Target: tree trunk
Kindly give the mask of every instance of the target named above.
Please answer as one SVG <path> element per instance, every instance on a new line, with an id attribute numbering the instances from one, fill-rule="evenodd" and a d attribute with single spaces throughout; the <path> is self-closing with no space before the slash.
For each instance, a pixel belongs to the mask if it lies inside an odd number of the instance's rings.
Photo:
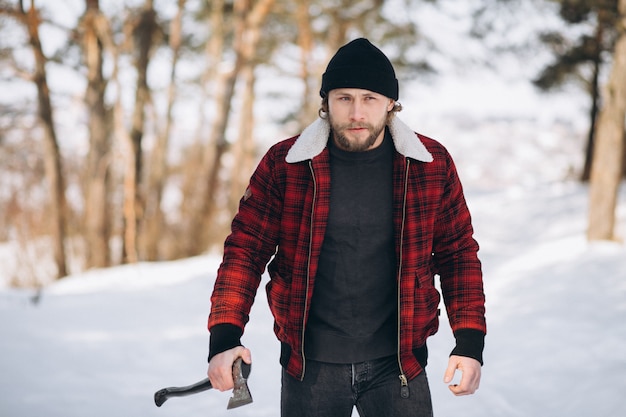
<path id="1" fill-rule="evenodd" d="M 133 31 L 134 40 L 137 54 L 135 64 L 137 75 L 134 109 L 131 124 L 129 154 L 130 158 L 126 168 L 125 183 L 123 258 L 124 262 L 133 263 L 139 261 L 138 248 L 139 231 L 140 221 L 143 216 L 144 206 L 141 194 L 142 164 L 142 142 L 146 118 L 145 114 L 146 106 L 150 100 L 150 91 L 147 81 L 147 72 L 153 45 L 154 36 L 157 29 L 156 15 L 152 0 L 147 0 L 138 17 L 138 21 Z"/>
<path id="2" fill-rule="evenodd" d="M 614 50 L 613 63 L 606 90 L 604 104 L 599 116 L 590 185 L 590 200 L 588 240 L 615 240 L 615 220 L 618 189 L 621 180 L 624 139 L 624 123 L 626 115 L 626 0 L 620 0 L 618 7 L 621 18 L 617 22 L 618 36 Z"/>
<path id="3" fill-rule="evenodd" d="M 201 77 L 201 84 L 203 96 L 198 111 L 199 115 L 195 143 L 186 159 L 183 186 L 183 202 L 181 208 L 182 217 L 185 223 L 182 228 L 181 244 L 179 249 L 182 256 L 192 256 L 201 253 L 205 248 L 202 242 L 198 240 L 201 232 L 202 222 L 202 214 L 207 202 L 203 200 L 205 195 L 206 179 L 197 173 L 203 172 L 205 166 L 204 159 L 207 159 L 205 153 L 212 149 L 211 144 L 204 144 L 208 122 L 206 108 L 206 103 L 214 91 L 220 89 L 215 87 L 218 79 L 219 69 L 221 65 L 226 35 L 225 26 L 224 0 L 216 0 L 211 3 L 210 15 L 208 24 L 212 32 L 206 46 L 206 53 L 207 66 Z"/>
<path id="4" fill-rule="evenodd" d="M 217 211 L 217 199 L 219 180 L 219 173 L 222 167 L 222 157 L 228 149 L 228 143 L 225 135 L 231 108 L 235 85 L 241 74 L 248 73 L 248 88 L 244 89 L 244 102 L 242 107 L 243 111 L 241 117 L 247 117 L 252 118 L 253 103 L 249 100 L 246 104 L 246 98 L 254 99 L 245 94 L 254 88 L 254 69 L 256 64 L 255 59 L 261 36 L 261 28 L 271 9 L 275 0 L 258 0 L 254 2 L 250 0 L 236 0 L 235 5 L 235 32 L 233 48 L 236 54 L 236 59 L 234 67 L 224 84 L 226 96 L 222 96 L 222 101 L 218 108 L 221 110 L 219 119 L 220 123 L 216 123 L 212 132 L 212 140 L 216 145 L 210 170 L 206 200 L 208 204 L 203 214 L 205 237 L 205 246 L 210 244 L 214 227 L 219 241 L 222 237 L 220 224 L 214 220 L 214 216 Z M 251 138 L 253 132 L 240 132 L 240 137 L 246 142 L 246 137 Z M 246 130 L 253 127 L 244 122 L 241 126 Z M 245 150 L 246 144 L 239 144 Z M 235 161 L 236 165 L 243 161 Z M 226 201 L 228 207 L 228 195 Z"/>
<path id="5" fill-rule="evenodd" d="M 111 260 L 109 246 L 111 227 L 109 204 L 110 178 L 110 125 L 104 98 L 107 83 L 103 76 L 103 53 L 102 30 L 105 25 L 102 20 L 107 18 L 99 11 L 99 0 L 86 0 L 86 10 L 81 23 L 83 45 L 85 62 L 87 69 L 87 88 L 85 99 L 89 117 L 88 126 L 90 144 L 84 185 L 85 203 L 84 223 L 86 247 L 86 268 L 98 268 L 110 266 Z"/>
<path id="6" fill-rule="evenodd" d="M 35 66 L 34 81 L 37 87 L 38 101 L 38 115 L 42 125 L 45 144 L 45 170 L 51 196 L 50 205 L 48 213 L 52 223 L 52 245 L 56 269 L 56 278 L 61 278 L 68 274 L 64 244 L 66 235 L 66 210 L 65 187 L 60 153 L 54 125 L 54 121 L 46 70 L 46 57 L 44 56 L 39 35 L 40 16 L 32 0 L 29 11 L 25 11 L 22 1 L 20 1 L 20 16 L 28 31 L 29 40 L 35 59 Z"/>
<path id="7" fill-rule="evenodd" d="M 592 101 L 590 112 L 590 124 L 587 141 L 583 171 L 581 177 L 581 181 L 586 182 L 590 180 L 595 142 L 595 137 L 597 120 L 600 103 L 600 87 L 599 77 L 602 61 L 603 25 L 598 21 L 596 30 L 595 41 L 597 48 L 594 58 L 593 67 L 593 73 L 590 88 L 590 93 Z"/>
<path id="8" fill-rule="evenodd" d="M 116 95 L 113 105 L 112 118 L 112 134 L 114 145 L 111 150 L 111 176 L 115 177 L 110 182 L 122 183 L 121 197 L 122 207 L 115 206 L 109 214 L 111 224 L 122 224 L 121 238 L 122 244 L 121 253 L 115 252 L 115 262 L 124 261 L 125 248 L 127 237 L 127 231 L 125 226 L 126 212 L 134 208 L 126 205 L 133 200 L 126 197 L 130 194 L 126 191 L 134 181 L 134 175 L 133 162 L 131 156 L 131 143 L 129 132 L 126 128 L 124 120 L 124 109 L 122 101 L 122 93 L 123 89 L 119 74 L 120 58 L 122 47 L 116 43 L 112 30 L 107 21 L 102 20 L 103 23 L 107 23 L 106 27 L 99 29 L 105 49 L 112 56 L 112 71 L 110 79 L 113 84 Z"/>
<path id="9" fill-rule="evenodd" d="M 205 184 L 201 193 L 200 210 L 193 217 L 198 219 L 197 225 L 190 230 L 190 236 L 195 245 L 195 249 L 190 255 L 199 253 L 207 248 L 211 239 L 211 227 L 214 217 L 219 176 L 222 166 L 222 157 L 228 149 L 228 143 L 226 139 L 226 130 L 230 117 L 232 100 L 237 79 L 242 68 L 254 57 L 260 38 L 260 29 L 275 0 L 260 0 L 252 5 L 249 0 L 235 0 L 234 5 L 234 16 L 235 14 L 233 48 L 236 54 L 235 62 L 231 70 L 223 74 L 218 84 L 218 92 L 216 102 L 217 107 L 209 142 L 204 160 L 204 166 L 199 178 L 200 184 Z"/>
<path id="10" fill-rule="evenodd" d="M 143 249 L 146 260 L 153 261 L 160 260 L 164 255 L 159 243 L 164 241 L 162 233 L 165 228 L 164 217 L 161 207 L 161 202 L 167 174 L 167 154 L 172 127 L 173 118 L 172 113 L 176 97 L 176 73 L 180 52 L 182 33 L 182 18 L 186 0 L 178 0 L 178 6 L 177 13 L 171 23 L 170 30 L 170 46 L 172 53 L 172 60 L 170 72 L 170 80 L 168 90 L 168 100 L 164 128 L 159 132 L 156 145 L 153 151 L 146 196 L 146 209 L 144 223 L 144 231 L 142 235 Z"/>
<path id="11" fill-rule="evenodd" d="M 232 152 L 233 156 L 233 163 L 230 178 L 231 183 L 229 195 L 229 205 L 228 210 L 231 218 L 238 210 L 238 204 L 244 192 L 254 168 L 256 152 L 253 135 L 254 127 L 254 109 L 255 95 L 254 93 L 255 81 L 254 65 L 248 63 L 242 71 L 244 83 L 238 138 L 237 142 L 234 144 Z"/>
<path id="12" fill-rule="evenodd" d="M 313 121 L 320 106 L 321 100 L 319 94 L 319 75 L 323 70 L 313 59 L 313 52 L 314 44 L 313 31 L 309 14 L 309 8 L 311 4 L 308 0 L 298 0 L 296 12 L 296 19 L 298 30 L 298 44 L 301 53 L 300 58 L 300 76 L 305 88 L 298 118 L 299 126 L 301 130 Z"/>

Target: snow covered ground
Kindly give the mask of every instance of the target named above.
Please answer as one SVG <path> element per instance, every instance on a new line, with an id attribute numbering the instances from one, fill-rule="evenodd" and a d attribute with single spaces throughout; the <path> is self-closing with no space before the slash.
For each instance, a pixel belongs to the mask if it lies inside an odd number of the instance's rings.
<path id="1" fill-rule="evenodd" d="M 588 191 L 585 186 L 564 180 L 580 169 L 585 119 L 584 100 L 579 96 L 538 96 L 526 82 L 513 82 L 515 74 L 531 64 L 477 76 L 460 65 L 447 83 L 401 87 L 401 100 L 406 107 L 401 116 L 412 128 L 442 141 L 452 151 L 465 186 L 484 265 L 488 328 L 481 388 L 474 396 L 455 398 L 441 380 L 454 339 L 443 316 L 440 332 L 429 340 L 430 357 L 428 371 L 436 416 L 492 417 L 618 417 L 626 415 L 623 397 L 626 387 L 626 245 L 619 243 L 587 243 L 585 237 Z M 0 417 L 85 417 L 278 416 L 280 383 L 279 348 L 272 331 L 272 320 L 261 288 L 243 341 L 253 350 L 254 365 L 249 382 L 254 404 L 226 412 L 229 393 L 210 392 L 170 400 L 157 409 L 152 394 L 162 387 L 187 385 L 205 377 L 208 336 L 206 329 L 209 299 L 220 256 L 205 256 L 174 262 L 131 265 L 74 275 L 44 289 L 41 293 L 4 287 L 15 272 L 14 252 L 0 252 Z M 475 52 L 463 38 L 453 37 L 445 51 L 454 56 L 465 51 L 472 57 Z M 626 190 L 623 184 L 618 212 L 619 235 L 626 238 Z M 43 263 L 36 253 L 27 258 L 33 270 Z M 433 21 L 438 31 L 441 22 Z"/>
<path id="2" fill-rule="evenodd" d="M 524 101 L 503 97 L 501 113 L 478 114 L 479 108 L 470 106 L 475 94 L 464 95 L 457 87 L 456 100 L 468 99 L 447 114 L 422 101 L 406 107 L 401 116 L 412 128 L 442 141 L 450 149 L 464 182 L 484 265 L 488 326 L 482 384 L 475 396 L 455 398 L 441 380 L 454 339 L 444 317 L 439 333 L 429 340 L 430 357 L 428 371 L 436 416 L 497 417 L 616 417 L 626 415 L 623 397 L 626 387 L 626 248 L 622 243 L 586 243 L 585 234 L 587 218 L 588 188 L 570 180 L 580 168 L 584 130 L 556 114 L 543 118 L 550 110 L 559 113 L 564 107 L 547 98 L 536 100 L 537 111 L 519 109 L 510 104 Z M 263 288 L 259 292 L 243 342 L 253 350 L 254 365 L 250 381 L 254 404 L 226 412 L 229 393 L 210 392 L 170 400 L 158 409 L 153 402 L 153 393 L 163 387 L 188 385 L 205 377 L 208 339 L 206 325 L 213 279 L 220 260 L 216 254 L 169 263 L 145 263 L 77 274 L 45 288 L 41 293 L 5 288 L 9 278 L 15 275 L 14 252 L 0 251 L 0 417 L 61 417 L 275 416 L 279 415 L 280 367 L 278 363 L 279 350 Z M 626 237 L 626 188 L 623 184 L 618 211 L 618 234 Z M 41 257 L 30 257 L 29 268 L 46 267 Z M 439 86 L 421 88 L 424 96 L 429 97 Z"/>
<path id="3" fill-rule="evenodd" d="M 457 82 L 406 89 L 404 95 L 417 97 L 400 115 L 412 128 L 442 141 L 450 149 L 464 182 L 484 265 L 488 326 L 482 384 L 475 396 L 455 398 L 441 381 L 454 340 L 444 316 L 439 333 L 429 340 L 430 357 L 428 371 L 436 416 L 495 417 L 617 417 L 626 415 L 623 394 L 626 388 L 626 246 L 621 243 L 586 243 L 588 189 L 571 180 L 583 161 L 584 108 L 579 97 L 538 95 L 493 73 L 482 78 L 456 76 Z M 0 417 L 83 417 L 278 416 L 280 383 L 279 346 L 272 332 L 272 319 L 265 300 L 264 289 L 260 289 L 243 342 L 252 349 L 254 362 L 250 383 L 254 404 L 226 412 L 229 393 L 210 392 L 170 400 L 158 409 L 153 403 L 153 393 L 163 387 L 188 385 L 205 377 L 208 340 L 206 321 L 210 306 L 209 298 L 220 256 L 210 255 L 174 262 L 131 265 L 77 274 L 45 288 L 41 293 L 6 288 L 7 281 L 16 274 L 16 252 L 34 270 L 48 262 L 36 254 L 29 256 L 0 247 L 0 404 Z M 618 234 L 626 238 L 626 188 L 623 184 L 618 212 Z"/>
<path id="4" fill-rule="evenodd" d="M 626 246 L 618 243 L 588 244 L 585 239 L 587 188 L 574 183 L 555 183 L 533 187 L 467 192 L 484 265 L 489 327 L 481 387 L 475 396 L 456 398 L 442 381 L 447 356 L 454 342 L 445 319 L 438 334 L 429 340 L 431 355 L 428 370 L 436 416 L 593 416 L 614 417 L 626 415 L 623 398 L 626 386 Z M 181 261 L 124 266 L 72 276 L 43 290 L 38 299 L 32 291 L 0 289 L 0 393 L 0 416 L 92 417 L 129 416 L 278 416 L 280 376 L 278 350 L 263 290 L 259 293 L 244 340 L 253 351 L 254 363 L 250 383 L 254 404 L 226 412 L 229 394 L 211 391 L 184 398 L 173 398 L 158 409 L 153 402 L 153 393 L 162 387 L 186 385 L 205 377 L 208 338 L 205 329 L 212 283 L 220 258 L 216 256 L 205 256 Z M 626 230 L 626 193 L 622 192 L 618 214 L 622 233 Z"/>

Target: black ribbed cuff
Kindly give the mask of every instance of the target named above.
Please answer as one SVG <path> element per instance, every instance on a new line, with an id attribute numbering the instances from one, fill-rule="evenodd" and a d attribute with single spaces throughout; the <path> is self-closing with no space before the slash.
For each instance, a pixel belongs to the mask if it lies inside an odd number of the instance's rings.
<path id="1" fill-rule="evenodd" d="M 450 356 L 454 355 L 468 357 L 475 359 L 483 366 L 483 355 L 485 334 L 479 330 L 469 329 L 461 329 L 454 332 L 454 334 L 456 341 L 456 346 L 451 353 Z"/>
<path id="2" fill-rule="evenodd" d="M 242 329 L 237 326 L 230 324 L 220 324 L 212 327 L 210 331 L 209 351 L 208 360 L 209 361 L 216 355 L 232 348 L 242 345 L 241 338 L 243 333 Z"/>

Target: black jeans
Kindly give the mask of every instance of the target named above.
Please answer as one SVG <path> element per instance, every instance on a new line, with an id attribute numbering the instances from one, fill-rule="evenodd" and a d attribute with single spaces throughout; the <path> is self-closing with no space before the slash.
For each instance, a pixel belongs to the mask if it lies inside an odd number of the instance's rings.
<path id="1" fill-rule="evenodd" d="M 432 417 L 433 413 L 430 393 L 426 372 L 422 373 L 409 382 L 409 398 L 402 398 L 400 374 L 396 356 L 353 364 L 332 364 L 313 361 L 307 361 L 304 381 L 300 382 L 282 370 L 281 417 L 350 417 L 355 405 L 361 417 Z"/>

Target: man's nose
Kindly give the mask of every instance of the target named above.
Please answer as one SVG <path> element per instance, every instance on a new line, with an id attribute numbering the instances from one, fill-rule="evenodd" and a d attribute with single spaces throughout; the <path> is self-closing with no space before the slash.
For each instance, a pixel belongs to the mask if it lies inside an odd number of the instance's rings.
<path id="1" fill-rule="evenodd" d="M 364 114 L 363 109 L 364 111 L 363 106 L 361 102 L 357 100 L 354 100 L 351 107 L 350 112 L 350 118 L 353 120 L 360 120 L 363 118 Z"/>

